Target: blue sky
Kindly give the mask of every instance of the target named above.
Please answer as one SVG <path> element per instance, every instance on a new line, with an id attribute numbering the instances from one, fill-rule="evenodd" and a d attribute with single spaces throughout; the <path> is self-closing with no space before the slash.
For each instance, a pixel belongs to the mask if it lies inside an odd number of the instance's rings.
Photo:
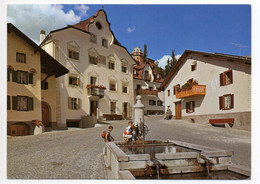
<path id="1" fill-rule="evenodd" d="M 111 24 L 111 28 L 119 42 L 125 46 L 130 53 L 134 47 L 138 46 L 143 49 L 143 45 L 147 44 L 149 58 L 160 61 L 161 66 L 165 65 L 167 59 L 171 54 L 171 50 L 175 50 L 175 55 L 181 55 L 186 49 L 200 51 L 222 53 L 236 55 L 251 55 L 251 5 L 104 5 L 104 9 L 108 16 L 108 20 Z M 8 10 L 8 22 L 11 22 L 37 43 L 39 42 L 39 33 L 41 29 L 45 29 L 47 33 L 52 30 L 66 26 L 68 24 L 74 24 L 91 16 L 98 10 L 102 8 L 102 5 L 71 5 L 9 5 Z M 240 52 L 240 48 L 237 44 L 243 45 Z"/>

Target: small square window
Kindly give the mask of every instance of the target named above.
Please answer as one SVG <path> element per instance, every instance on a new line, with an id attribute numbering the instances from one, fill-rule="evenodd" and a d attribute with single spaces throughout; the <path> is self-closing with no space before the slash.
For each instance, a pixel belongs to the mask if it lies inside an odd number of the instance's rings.
<path id="1" fill-rule="evenodd" d="M 17 71 L 17 83 L 24 84 L 28 84 L 28 72 L 21 71 Z"/>
<path id="2" fill-rule="evenodd" d="M 97 78 L 96 77 L 92 77 L 91 75 L 90 80 L 90 84 L 91 84 L 95 85 L 96 83 Z"/>
<path id="3" fill-rule="evenodd" d="M 195 71 L 197 68 L 197 64 L 193 64 L 192 66 L 191 64 L 191 71 Z"/>
<path id="4" fill-rule="evenodd" d="M 116 91 L 116 84 L 111 82 L 109 85 L 110 92 L 111 91 Z"/>
<path id="5" fill-rule="evenodd" d="M 103 47 L 107 47 L 107 40 L 106 39 L 102 39 L 102 45 Z"/>
<path id="6" fill-rule="evenodd" d="M 70 85 L 79 86 L 79 78 L 75 77 L 69 76 L 69 83 Z"/>
<path id="7" fill-rule="evenodd" d="M 97 39 L 96 40 L 96 35 L 92 34 L 90 36 L 90 42 L 95 43 L 96 43 Z"/>
<path id="8" fill-rule="evenodd" d="M 89 61 L 92 65 L 93 64 L 97 65 L 98 63 L 97 58 L 93 56 L 89 56 Z"/>
<path id="9" fill-rule="evenodd" d="M 79 60 L 79 52 L 77 51 L 73 51 L 75 50 L 68 49 L 69 57 L 70 58 L 75 60 Z"/>
<path id="10" fill-rule="evenodd" d="M 126 66 L 122 66 L 122 71 L 123 73 L 127 73 L 127 67 Z"/>
<path id="11" fill-rule="evenodd" d="M 127 93 L 127 86 L 123 86 L 122 88 L 122 92 L 125 93 Z"/>
<path id="12" fill-rule="evenodd" d="M 116 102 L 110 102 L 110 112 L 111 114 L 115 114 L 116 112 Z"/>
<path id="13" fill-rule="evenodd" d="M 193 113 L 195 110 L 194 111 L 195 107 L 194 109 L 195 105 L 195 101 L 189 101 L 191 102 L 187 102 L 186 105 L 186 112 L 189 113 Z"/>
<path id="14" fill-rule="evenodd" d="M 109 69 L 110 69 L 114 70 L 115 68 L 115 63 L 113 62 L 109 62 Z"/>
<path id="15" fill-rule="evenodd" d="M 26 63 L 26 55 L 21 53 L 16 53 L 16 61 L 22 63 Z"/>
<path id="16" fill-rule="evenodd" d="M 17 110 L 20 111 L 28 111 L 28 97 L 18 96 L 17 97 Z"/>
<path id="17" fill-rule="evenodd" d="M 152 100 L 149 100 L 149 105 L 152 106 L 156 105 L 156 101 Z"/>

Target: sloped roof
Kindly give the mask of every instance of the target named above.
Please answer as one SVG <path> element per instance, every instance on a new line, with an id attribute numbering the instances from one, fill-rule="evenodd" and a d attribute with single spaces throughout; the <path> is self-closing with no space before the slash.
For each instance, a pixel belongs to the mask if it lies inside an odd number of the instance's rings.
<path id="1" fill-rule="evenodd" d="M 46 73 L 49 75 L 54 75 L 57 77 L 61 76 L 69 72 L 67 68 L 66 68 L 62 65 L 45 51 L 39 46 L 35 43 L 28 37 L 13 25 L 14 24 L 8 23 L 7 25 L 7 29 L 8 33 L 11 33 L 12 31 L 18 36 L 23 39 L 26 43 L 32 46 L 35 50 L 35 52 L 40 52 L 41 69 L 41 73 Z"/>
<path id="2" fill-rule="evenodd" d="M 251 65 L 251 57 L 247 56 L 241 56 L 231 55 L 219 53 L 213 53 L 203 52 L 199 51 L 185 50 L 181 57 L 179 59 L 175 66 L 174 66 L 166 77 L 162 84 L 161 83 L 160 89 L 164 90 L 164 88 L 170 81 L 174 75 L 180 68 L 181 64 L 185 61 L 186 57 L 190 54 L 193 53 L 205 56 L 206 57 L 213 57 L 222 58 L 226 59 L 227 62 L 234 61 L 236 61 Z"/>

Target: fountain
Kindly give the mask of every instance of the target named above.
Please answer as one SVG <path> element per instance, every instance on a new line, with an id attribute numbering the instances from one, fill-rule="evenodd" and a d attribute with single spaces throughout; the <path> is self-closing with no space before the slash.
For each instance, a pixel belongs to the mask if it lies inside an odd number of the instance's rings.
<path id="1" fill-rule="evenodd" d="M 232 158 L 233 152 L 189 143 L 172 140 L 145 140 L 145 137 L 148 132 L 148 127 L 144 128 L 143 104 L 141 102 L 141 97 L 137 95 L 137 102 L 134 108 L 135 112 L 134 123 L 138 127 L 137 136 L 138 140 L 130 142 L 110 142 L 106 143 L 106 147 L 104 149 L 104 158 L 106 169 L 111 171 L 115 179 L 245 179 L 250 177 L 250 170 L 243 168 L 243 167 L 232 164 Z"/>

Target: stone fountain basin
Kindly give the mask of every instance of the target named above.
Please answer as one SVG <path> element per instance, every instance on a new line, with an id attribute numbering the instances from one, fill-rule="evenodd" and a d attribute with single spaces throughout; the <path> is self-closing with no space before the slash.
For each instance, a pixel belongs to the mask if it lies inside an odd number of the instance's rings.
<path id="1" fill-rule="evenodd" d="M 156 174 L 155 163 L 153 160 L 155 159 L 160 166 L 160 174 L 173 174 L 186 173 L 207 172 L 207 168 L 205 167 L 205 159 L 211 164 L 208 168 L 211 171 L 219 171 L 228 170 L 250 177 L 250 170 L 244 168 L 236 165 L 232 164 L 232 158 L 233 152 L 231 151 L 224 150 L 183 142 L 171 140 L 161 141 L 154 141 L 144 141 L 140 143 L 134 142 L 112 142 L 106 143 L 106 147 L 104 149 L 104 158 L 106 170 L 110 172 L 110 175 L 113 174 L 112 178 L 119 179 L 134 179 L 139 176 L 147 176 Z M 152 159 L 150 153 L 148 154 L 140 152 L 137 154 L 133 154 L 128 152 L 130 151 L 124 152 L 124 147 L 128 148 L 139 147 L 148 147 L 151 146 L 174 146 L 176 149 L 171 152 L 163 152 L 159 151 L 152 154 Z"/>

